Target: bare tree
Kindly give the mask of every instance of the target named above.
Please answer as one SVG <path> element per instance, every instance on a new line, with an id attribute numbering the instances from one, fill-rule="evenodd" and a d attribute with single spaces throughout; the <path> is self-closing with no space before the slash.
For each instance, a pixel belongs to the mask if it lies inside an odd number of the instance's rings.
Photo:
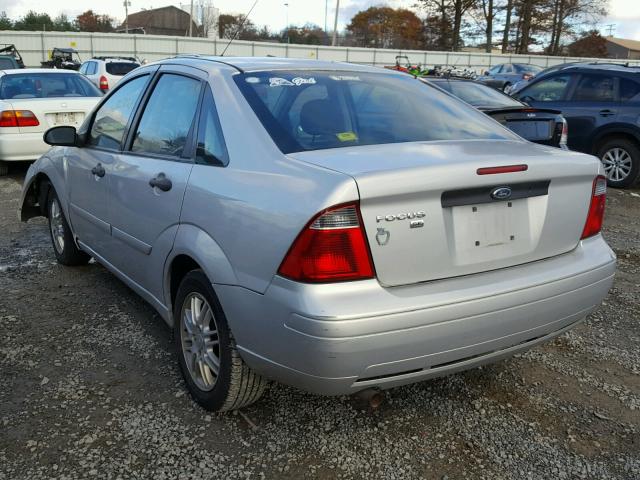
<path id="1" fill-rule="evenodd" d="M 203 37 L 208 37 L 210 33 L 215 32 L 217 27 L 217 23 L 218 19 L 216 14 L 216 10 L 213 6 L 212 0 L 198 0 L 198 10 L 200 13 L 200 21 L 202 32 Z"/>

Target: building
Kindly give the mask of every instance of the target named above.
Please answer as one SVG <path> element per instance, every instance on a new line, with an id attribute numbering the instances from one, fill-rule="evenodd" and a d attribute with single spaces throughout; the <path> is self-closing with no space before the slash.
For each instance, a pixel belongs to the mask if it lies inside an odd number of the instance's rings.
<path id="1" fill-rule="evenodd" d="M 607 53 L 608 58 L 627 59 L 640 59 L 640 41 L 624 39 L 612 37 L 605 37 Z"/>
<path id="2" fill-rule="evenodd" d="M 122 33 L 126 31 L 133 33 L 157 35 L 189 36 L 189 29 L 190 15 L 183 10 L 174 6 L 168 6 L 160 8 L 145 10 L 127 15 L 127 25 L 124 24 L 117 28 L 117 32 Z M 199 28 L 195 20 L 192 25 L 193 36 L 199 36 Z"/>

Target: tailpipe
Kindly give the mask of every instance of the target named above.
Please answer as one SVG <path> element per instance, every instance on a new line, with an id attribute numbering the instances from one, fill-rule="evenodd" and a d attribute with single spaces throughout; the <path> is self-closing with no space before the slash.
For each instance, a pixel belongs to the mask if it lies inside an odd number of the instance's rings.
<path id="1" fill-rule="evenodd" d="M 385 399 L 385 394 L 380 390 L 373 388 L 369 388 L 358 392 L 352 395 L 352 398 L 354 402 L 354 406 L 360 409 L 367 409 L 376 410 L 381 406 Z"/>

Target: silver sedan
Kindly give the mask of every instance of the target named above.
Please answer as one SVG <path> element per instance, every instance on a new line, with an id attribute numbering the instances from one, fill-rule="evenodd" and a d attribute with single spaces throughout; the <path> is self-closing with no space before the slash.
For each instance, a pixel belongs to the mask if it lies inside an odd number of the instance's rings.
<path id="1" fill-rule="evenodd" d="M 67 126 L 50 129 L 44 139 L 54 147 L 31 167 L 24 182 L 21 217 L 48 216 L 55 257 L 66 266 L 82 265 L 93 257 L 149 302 L 173 329 L 179 364 L 190 393 L 204 408 L 220 411 L 239 408 L 257 400 L 271 378 L 319 394 L 346 394 L 416 382 L 494 361 L 531 348 L 574 327 L 599 304 L 612 284 L 616 259 L 600 233 L 607 185 L 597 158 L 529 143 L 463 102 L 406 75 L 374 68 L 327 62 L 266 58 L 191 57 L 173 58 L 133 70 L 104 98 L 79 129 Z"/>

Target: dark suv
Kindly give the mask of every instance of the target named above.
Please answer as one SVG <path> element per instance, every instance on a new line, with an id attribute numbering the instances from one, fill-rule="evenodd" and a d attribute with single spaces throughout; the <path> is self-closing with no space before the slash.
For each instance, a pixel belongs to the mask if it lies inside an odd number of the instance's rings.
<path id="1" fill-rule="evenodd" d="M 516 98 L 533 106 L 560 110 L 569 125 L 568 145 L 570 149 L 597 155 L 603 163 L 609 184 L 614 187 L 629 187 L 638 179 L 640 172 L 640 67 L 620 65 L 585 64 L 572 66 L 562 69 L 532 80 L 530 84 L 515 94 Z"/>

